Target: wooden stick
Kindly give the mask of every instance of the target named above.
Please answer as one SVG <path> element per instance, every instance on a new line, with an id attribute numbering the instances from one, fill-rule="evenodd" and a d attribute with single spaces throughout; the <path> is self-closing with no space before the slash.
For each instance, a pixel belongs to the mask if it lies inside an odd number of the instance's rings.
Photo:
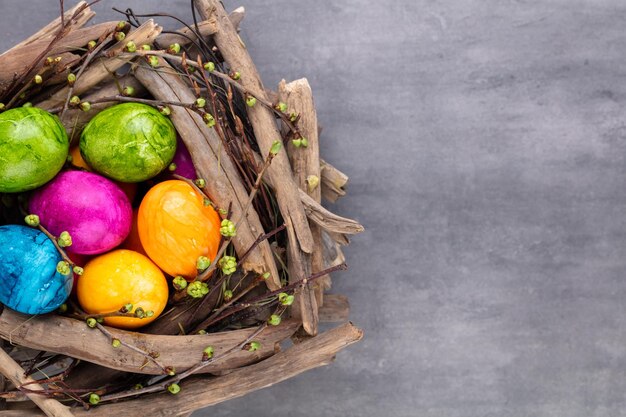
<path id="1" fill-rule="evenodd" d="M 339 322 L 345 322 L 349 320 L 350 307 L 348 298 L 345 296 L 337 294 L 326 294 L 324 300 L 324 304 L 319 311 L 319 318 L 320 322 L 328 323 Z"/>
<path id="2" fill-rule="evenodd" d="M 320 181 L 320 167 L 317 117 L 310 85 L 306 79 L 300 79 L 287 84 L 285 80 L 281 81 L 278 87 L 279 100 L 285 103 L 290 111 L 295 111 L 300 117 L 298 124 L 300 132 L 308 141 L 308 147 L 296 148 L 290 141 L 287 146 L 287 151 L 295 179 L 301 191 L 306 193 L 317 202 L 321 202 Z M 327 276 L 322 278 L 313 286 L 306 286 L 301 293 L 297 295 L 292 310 L 294 316 L 302 319 L 305 332 L 310 335 L 315 335 L 317 331 L 318 317 L 318 305 L 323 304 L 323 284 L 331 278 Z M 309 224 L 314 244 L 314 249 L 311 255 L 302 252 L 293 255 L 293 249 L 299 245 L 290 245 L 289 254 L 301 258 L 295 263 L 302 262 L 305 277 L 323 269 L 321 230 L 319 226 L 311 222 Z M 290 281 L 294 282 L 302 278 L 297 276 L 299 268 L 295 268 L 290 274 Z"/>
<path id="3" fill-rule="evenodd" d="M 258 236 L 264 231 L 257 213 L 251 206 L 244 215 L 243 211 L 248 198 L 248 194 L 235 167 L 215 130 L 207 127 L 200 115 L 189 109 L 177 106 L 171 106 L 171 119 L 190 152 L 196 169 L 206 181 L 206 190 L 219 207 L 227 207 L 232 203 L 232 218 L 237 219 L 243 218 L 232 241 L 238 254 L 242 254 L 250 248 Z M 161 66 L 158 71 L 140 65 L 135 72 L 136 76 L 157 99 L 169 101 L 194 102 L 196 97 L 176 72 L 161 58 Z M 270 272 L 271 276 L 267 283 L 272 290 L 280 287 L 279 275 L 269 243 L 265 241 L 258 245 L 247 257 L 243 265 L 244 270 L 260 273 Z"/>
<path id="4" fill-rule="evenodd" d="M 345 188 L 349 180 L 348 176 L 330 164 L 325 161 L 321 160 L 321 175 L 322 185 L 321 189 L 324 199 L 330 202 L 336 202 L 338 199 L 346 194 Z"/>
<path id="5" fill-rule="evenodd" d="M 267 97 L 258 72 L 251 58 L 223 6 L 219 0 L 196 0 L 195 5 L 204 20 L 212 18 L 216 19 L 218 31 L 213 38 L 220 52 L 232 70 L 240 73 L 242 85 L 254 94 L 258 98 L 267 101 Z M 281 149 L 268 170 L 268 177 L 273 178 L 273 182 L 281 185 L 276 190 L 276 196 L 281 213 L 286 220 L 286 224 L 291 227 L 302 251 L 306 253 L 312 253 L 314 243 L 305 213 L 299 198 L 297 185 L 293 179 L 286 152 Z M 276 124 L 274 114 L 264 106 L 259 105 L 248 108 L 248 114 L 254 130 L 262 155 L 267 155 L 274 141 L 282 139 Z"/>
<path id="6" fill-rule="evenodd" d="M 156 375 L 162 374 L 162 369 L 152 363 L 146 363 L 145 356 L 124 348 L 113 348 L 108 337 L 97 330 L 91 329 L 82 321 L 54 315 L 28 317 L 6 309 L 0 316 L 0 337 L 22 346 L 45 351 L 60 353 L 111 368 L 129 372 Z M 245 339 L 253 329 L 229 331 L 204 335 L 182 336 L 149 335 L 106 327 L 112 336 L 145 351 L 159 353 L 159 362 L 165 366 L 171 366 L 180 372 L 193 366 L 201 359 L 204 348 L 210 345 L 214 347 L 216 353 L 227 349 Z M 268 328 L 259 338 L 263 346 L 259 351 L 252 353 L 245 351 L 237 352 L 224 361 L 215 361 L 202 372 L 215 372 L 247 365 L 273 353 L 275 344 L 290 337 L 299 325 L 299 321 L 284 320 L 281 325 Z"/>
<path id="7" fill-rule="evenodd" d="M 343 325 L 305 341 L 256 364 L 237 370 L 215 379 L 197 378 L 181 383 L 182 391 L 175 396 L 165 393 L 141 397 L 134 400 L 97 406 L 88 411 L 80 409 L 75 410 L 76 417 L 107 417 L 117 415 L 139 416 L 144 415 L 177 415 L 190 412 L 242 396 L 257 390 L 271 386 L 308 370 L 330 364 L 339 351 L 362 339 L 363 331 L 349 323 Z M 16 417 L 37 416 L 37 414 L 16 411 L 14 412 L 0 412 L 0 417 Z"/>
<path id="8" fill-rule="evenodd" d="M 186 27 L 184 27 L 177 30 L 178 33 L 165 33 L 160 35 L 157 39 L 158 43 L 163 47 L 167 49 L 169 45 L 176 43 L 180 44 L 181 46 L 189 44 L 191 42 L 189 38 L 196 40 L 195 32 Z M 217 29 L 216 24 L 214 20 L 210 20 L 206 21 L 198 22 L 198 28 L 202 37 L 207 37 L 216 33 Z"/>
<path id="9" fill-rule="evenodd" d="M 331 212 L 322 206 L 310 197 L 305 192 L 300 192 L 301 199 L 308 217 L 325 230 L 332 233 L 344 235 L 351 235 L 360 233 L 364 231 L 364 227 L 359 223 L 357 221 L 339 216 Z"/>
<path id="10" fill-rule="evenodd" d="M 122 51 L 127 43 L 132 41 L 139 45 L 152 43 L 161 32 L 162 28 L 151 19 L 145 22 L 139 27 L 128 34 L 124 40 L 115 44 L 106 52 L 112 56 L 111 58 L 99 58 L 99 61 L 93 63 L 76 81 L 73 87 L 73 94 L 80 95 L 89 90 L 107 78 L 111 76 L 112 73 L 127 63 L 126 62 L 113 56 Z M 38 104 L 38 107 L 47 108 L 55 108 L 61 106 L 65 103 L 68 93 L 70 87 L 65 87 L 53 95 L 48 99 Z"/>
<path id="11" fill-rule="evenodd" d="M 44 388 L 38 384 L 34 383 L 33 379 L 24 376 L 24 369 L 7 354 L 4 349 L 0 348 L 0 372 L 12 382 L 17 387 L 28 383 L 31 390 L 43 390 Z M 48 417 L 74 417 L 67 406 L 63 405 L 56 400 L 40 395 L 31 393 L 27 393 L 28 398 L 32 400 Z"/>

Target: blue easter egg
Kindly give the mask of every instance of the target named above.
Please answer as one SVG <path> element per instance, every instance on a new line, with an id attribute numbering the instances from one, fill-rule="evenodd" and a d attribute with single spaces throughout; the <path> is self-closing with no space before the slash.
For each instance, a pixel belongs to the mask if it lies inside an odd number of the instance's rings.
<path id="1" fill-rule="evenodd" d="M 16 225 L 0 226 L 0 267 L 2 271 L 0 275 L 0 303 L 16 311 L 26 314 L 43 314 L 56 310 L 66 301 L 70 294 L 73 282 L 73 275 L 65 276 L 57 272 L 56 267 L 62 259 L 51 240 L 41 231 L 24 226 Z"/>

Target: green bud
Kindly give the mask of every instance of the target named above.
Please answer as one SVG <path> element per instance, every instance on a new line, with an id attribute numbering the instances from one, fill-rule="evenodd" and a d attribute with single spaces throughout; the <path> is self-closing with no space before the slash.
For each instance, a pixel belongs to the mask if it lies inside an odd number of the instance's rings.
<path id="1" fill-rule="evenodd" d="M 233 297 L 233 292 L 230 290 L 225 290 L 223 294 L 224 300 L 224 301 L 229 302 Z"/>
<path id="2" fill-rule="evenodd" d="M 41 84 L 43 83 L 43 79 L 41 75 L 37 74 L 34 78 L 33 80 L 35 84 Z"/>
<path id="3" fill-rule="evenodd" d="M 125 50 L 131 53 L 133 53 L 137 51 L 137 47 L 136 44 L 132 41 L 128 41 L 125 46 Z"/>
<path id="4" fill-rule="evenodd" d="M 100 397 L 99 395 L 95 393 L 91 393 L 89 396 L 89 398 L 88 402 L 92 405 L 98 405 L 100 401 Z"/>
<path id="5" fill-rule="evenodd" d="M 174 376 L 176 375 L 175 368 L 169 366 L 165 368 L 166 371 L 169 376 Z"/>
<path id="6" fill-rule="evenodd" d="M 200 178 L 199 178 L 194 181 L 195 185 L 199 188 L 204 188 L 206 185 L 206 181 L 204 179 Z"/>
<path id="7" fill-rule="evenodd" d="M 72 96 L 69 103 L 73 106 L 78 106 L 81 102 L 81 101 L 79 97 L 75 95 L 76 96 Z"/>
<path id="8" fill-rule="evenodd" d="M 113 338 L 111 344 L 113 348 L 119 348 L 121 345 L 121 341 L 119 339 L 115 338 Z"/>
<path id="9" fill-rule="evenodd" d="M 315 175 L 309 175 L 306 180 L 308 186 L 309 192 L 311 192 L 315 190 L 318 186 L 320 181 L 319 177 Z"/>
<path id="10" fill-rule="evenodd" d="M 34 214 L 30 214 L 26 216 L 24 220 L 27 225 L 32 227 L 36 227 L 40 225 L 40 219 L 38 215 Z"/>
<path id="11" fill-rule="evenodd" d="M 71 236 L 68 231 L 63 231 L 59 236 L 57 240 L 58 245 L 63 248 L 72 246 L 72 240 Z"/>
<path id="12" fill-rule="evenodd" d="M 299 116 L 299 114 L 295 112 L 291 112 L 289 116 L 289 120 L 292 122 L 296 122 L 298 120 Z"/>
<path id="13" fill-rule="evenodd" d="M 295 297 L 294 296 L 283 292 L 283 293 L 278 294 L 278 300 L 280 304 L 284 306 L 288 306 L 292 305 L 295 299 Z"/>
<path id="14" fill-rule="evenodd" d="M 204 64 L 204 69 L 210 72 L 213 72 L 215 69 L 215 64 L 212 62 L 208 62 Z"/>
<path id="15" fill-rule="evenodd" d="M 54 58 L 48 56 L 44 62 L 45 67 L 46 66 L 50 66 L 54 64 L 55 63 Z"/>
<path id="16" fill-rule="evenodd" d="M 168 169 L 170 172 L 174 172 L 177 168 L 177 164 L 172 162 L 168 167 Z"/>
<path id="17" fill-rule="evenodd" d="M 215 119 L 212 114 L 208 113 L 206 113 L 203 115 L 203 119 L 205 123 L 206 123 L 208 127 L 212 127 L 215 126 L 216 122 Z"/>
<path id="18" fill-rule="evenodd" d="M 199 281 L 195 281 L 188 284 L 187 293 L 190 297 L 195 298 L 201 298 L 208 294 L 209 290 L 208 286 L 206 283 Z"/>
<path id="19" fill-rule="evenodd" d="M 200 97 L 198 98 L 197 98 L 194 104 L 197 108 L 204 108 L 206 104 L 206 100 L 204 98 Z"/>
<path id="20" fill-rule="evenodd" d="M 88 42 L 87 46 L 88 50 L 92 50 L 97 46 L 97 42 L 94 40 L 92 40 Z"/>
<path id="21" fill-rule="evenodd" d="M 272 314 L 269 319 L 268 322 L 269 325 L 276 326 L 280 324 L 281 322 L 281 317 L 275 314 Z"/>
<path id="22" fill-rule="evenodd" d="M 73 270 L 74 274 L 79 276 L 83 275 L 84 271 L 85 270 L 81 267 L 76 265 L 73 268 Z"/>
<path id="23" fill-rule="evenodd" d="M 144 386 L 140 383 L 138 383 L 133 386 L 134 391 L 135 390 L 139 390 L 143 388 Z"/>
<path id="24" fill-rule="evenodd" d="M 146 318 L 150 318 L 154 316 L 154 314 L 155 314 L 153 310 L 148 310 L 147 312 L 146 310 L 145 316 Z"/>
<path id="25" fill-rule="evenodd" d="M 189 65 L 187 67 L 187 71 L 190 73 L 194 73 L 196 70 L 197 69 L 193 66 Z"/>
<path id="26" fill-rule="evenodd" d="M 258 350 L 261 348 L 261 344 L 259 342 L 255 341 L 251 341 L 247 346 L 247 350 L 250 352 L 253 352 Z"/>
<path id="27" fill-rule="evenodd" d="M 207 334 L 206 330 L 200 330 L 196 333 L 199 335 L 205 335 Z"/>
<path id="28" fill-rule="evenodd" d="M 237 266 L 237 262 L 235 257 L 225 255 L 218 261 L 218 265 L 221 269 L 222 271 L 225 275 L 229 275 L 235 272 Z"/>
<path id="29" fill-rule="evenodd" d="M 308 140 L 304 137 L 301 138 L 301 143 L 303 147 L 307 148 L 308 146 Z"/>
<path id="30" fill-rule="evenodd" d="M 196 262 L 196 266 L 197 270 L 202 271 L 206 270 L 211 265 L 211 261 L 208 257 L 204 256 L 199 256 Z"/>
<path id="31" fill-rule="evenodd" d="M 275 109 L 283 113 L 285 113 L 288 109 L 287 105 L 283 102 L 279 102 L 275 107 Z"/>
<path id="32" fill-rule="evenodd" d="M 229 75 L 233 80 L 238 80 L 242 77 L 241 76 L 240 72 L 237 71 L 233 72 L 231 71 Z"/>
<path id="33" fill-rule="evenodd" d="M 60 305 L 57 311 L 62 314 L 67 312 L 68 311 L 68 307 L 65 303 Z"/>
<path id="34" fill-rule="evenodd" d="M 228 219 L 225 219 L 221 221 L 220 234 L 225 237 L 231 238 L 235 236 L 236 236 L 236 229 L 235 225 L 232 221 Z"/>
<path id="35" fill-rule="evenodd" d="M 176 54 L 180 53 L 181 49 L 181 46 L 177 43 L 173 43 L 175 44 L 170 45 L 168 49 L 168 53 L 175 54 Z"/>
<path id="36" fill-rule="evenodd" d="M 251 96 L 247 96 L 246 99 L 246 104 L 250 107 L 254 107 L 255 103 L 256 105 L 257 100 L 255 97 Z"/>
<path id="37" fill-rule="evenodd" d="M 204 361 L 208 360 L 212 358 L 214 354 L 214 348 L 211 346 L 207 346 L 203 351 L 203 356 L 202 360 Z"/>
<path id="38" fill-rule="evenodd" d="M 124 32 L 116 32 L 114 36 L 115 39 L 119 42 L 123 41 L 124 40 L 126 36 Z"/>
<path id="39" fill-rule="evenodd" d="M 57 263 L 56 269 L 59 274 L 66 276 L 70 275 L 71 271 L 70 264 L 65 261 L 61 261 Z"/>
<path id="40" fill-rule="evenodd" d="M 220 208 L 219 207 L 218 212 L 219 214 L 223 216 L 225 216 L 229 213 L 228 212 L 226 209 Z"/>
<path id="41" fill-rule="evenodd" d="M 298 138 L 299 139 L 294 139 L 292 140 L 292 144 L 297 148 L 301 147 L 302 145 L 302 139 Z"/>
<path id="42" fill-rule="evenodd" d="M 125 313 L 132 312 L 134 307 L 135 306 L 131 303 L 126 303 L 120 310 L 120 312 Z"/>
<path id="43" fill-rule="evenodd" d="M 126 28 L 127 22 L 125 21 L 119 21 L 116 26 L 116 31 L 122 31 Z"/>
<path id="44" fill-rule="evenodd" d="M 96 322 L 100 324 L 103 324 L 104 323 L 104 319 L 105 318 L 100 317 L 96 318 Z"/>
<path id="45" fill-rule="evenodd" d="M 261 277 L 263 280 L 267 280 L 271 276 L 270 272 L 266 272 L 262 274 Z"/>
<path id="46" fill-rule="evenodd" d="M 270 154 L 274 155 L 273 156 L 277 155 L 280 151 L 282 147 L 282 142 L 278 140 L 277 140 L 275 141 L 274 141 L 270 149 Z"/>
<path id="47" fill-rule="evenodd" d="M 97 324 L 97 320 L 95 318 L 91 318 L 91 317 L 86 319 L 86 323 L 89 328 L 95 328 Z"/>
<path id="48" fill-rule="evenodd" d="M 178 290 L 182 290 L 186 288 L 187 288 L 188 284 L 187 280 L 182 276 L 176 276 L 173 280 L 173 284 L 176 289 Z"/>
<path id="49" fill-rule="evenodd" d="M 32 102 L 27 102 L 23 104 L 22 107 L 26 108 L 30 107 L 34 107 L 33 106 Z"/>
<path id="50" fill-rule="evenodd" d="M 135 91 L 134 87 L 130 86 L 126 86 L 122 91 L 122 95 L 127 97 L 131 97 L 134 96 L 135 92 Z"/>
<path id="51" fill-rule="evenodd" d="M 86 102 L 81 102 L 80 107 L 81 110 L 85 112 L 89 111 L 91 108 L 91 106 L 89 102 L 85 101 Z"/>
<path id="52" fill-rule="evenodd" d="M 68 73 L 67 80 L 69 86 L 73 85 L 76 81 L 76 75 L 72 73 L 70 73 L 69 75 Z"/>
<path id="53" fill-rule="evenodd" d="M 181 390 L 181 388 L 178 384 L 174 383 L 172 384 L 170 384 L 167 388 L 170 393 L 174 395 L 178 394 Z"/>
<path id="54" fill-rule="evenodd" d="M 1 111 L 5 110 L 5 106 L 6 107 L 4 103 L 0 103 L 0 111 Z"/>
<path id="55" fill-rule="evenodd" d="M 211 199 L 210 201 L 208 198 L 204 198 L 203 201 L 203 205 L 206 207 L 208 207 L 212 205 Z"/>
<path id="56" fill-rule="evenodd" d="M 146 315 L 145 310 L 141 307 L 137 307 L 134 312 L 135 317 L 141 319 L 145 318 Z"/>
<path id="57" fill-rule="evenodd" d="M 149 51 L 153 49 L 152 48 L 151 46 L 147 44 L 143 44 L 141 47 L 141 49 L 145 51 Z"/>
<path id="58" fill-rule="evenodd" d="M 155 67 L 155 68 L 159 66 L 159 59 L 157 56 L 153 55 L 152 55 L 148 57 L 148 61 L 150 66 Z"/>
<path id="59" fill-rule="evenodd" d="M 165 106 L 158 106 L 158 108 L 159 112 L 165 116 L 167 116 L 171 115 L 171 110 L 169 107 Z"/>

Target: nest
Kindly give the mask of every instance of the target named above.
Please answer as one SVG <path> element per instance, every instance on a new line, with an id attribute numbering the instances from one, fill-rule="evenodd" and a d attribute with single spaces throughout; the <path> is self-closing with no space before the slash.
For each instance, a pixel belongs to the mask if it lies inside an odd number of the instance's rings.
<path id="1" fill-rule="evenodd" d="M 229 276 L 217 269 L 211 274 L 197 277 L 207 283 L 210 292 L 200 299 L 188 297 L 183 289 L 171 288 L 167 311 L 152 324 L 133 333 L 101 325 L 87 326 L 88 318 L 69 303 L 67 311 L 29 318 L 4 307 L 0 315 L 0 338 L 0 416 L 38 415 L 42 410 L 48 416 L 181 415 L 266 387 L 331 361 L 338 351 L 361 338 L 363 333 L 347 321 L 349 307 L 345 296 L 324 294 L 331 286 L 330 273 L 346 267 L 340 245 L 348 244 L 348 236 L 364 230 L 356 221 L 335 215 L 320 205 L 322 197 L 331 202 L 344 195 L 348 177 L 320 158 L 318 142 L 319 130 L 311 89 L 306 79 L 280 84 L 275 92 L 264 88 L 237 29 L 245 13 L 241 8 L 229 14 L 217 0 L 196 0 L 193 21 L 174 32 L 166 32 L 149 16 L 140 16 L 127 9 L 123 21 L 84 26 L 95 14 L 84 1 L 0 57 L 0 89 L 5 110 L 29 103 L 59 116 L 73 142 L 93 116 L 109 106 L 128 101 L 147 103 L 166 112 L 189 150 L 199 177 L 207 180 L 203 190 L 228 219 L 237 219 L 237 236 L 223 240 L 219 254 L 230 253 L 238 258 L 238 271 Z M 23 195 L 3 195 L 1 225 L 23 221 L 19 208 Z M 340 326 L 318 334 L 320 322 L 345 322 Z M 197 106 L 198 97 L 207 100 L 204 107 Z M 283 318 L 276 326 L 275 315 Z"/>

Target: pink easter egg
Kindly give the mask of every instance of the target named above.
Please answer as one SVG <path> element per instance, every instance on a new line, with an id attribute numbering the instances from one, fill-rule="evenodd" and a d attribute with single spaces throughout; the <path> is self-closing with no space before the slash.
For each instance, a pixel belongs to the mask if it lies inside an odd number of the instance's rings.
<path id="1" fill-rule="evenodd" d="M 182 140 L 178 139 L 176 151 L 175 155 L 172 162 L 176 164 L 176 168 L 173 173 L 190 179 L 195 180 L 197 176 L 193 162 L 190 154 L 187 148 Z"/>
<path id="2" fill-rule="evenodd" d="M 29 212 L 39 216 L 41 224 L 53 234 L 57 236 L 64 231 L 68 231 L 72 239 L 71 251 L 77 254 L 88 255 L 103 253 L 119 245 L 129 234 L 132 221 L 132 210 L 130 202 L 124 192 L 113 182 L 97 174 L 81 171 L 65 171 L 56 176 L 53 180 L 33 193 L 29 205 Z"/>

